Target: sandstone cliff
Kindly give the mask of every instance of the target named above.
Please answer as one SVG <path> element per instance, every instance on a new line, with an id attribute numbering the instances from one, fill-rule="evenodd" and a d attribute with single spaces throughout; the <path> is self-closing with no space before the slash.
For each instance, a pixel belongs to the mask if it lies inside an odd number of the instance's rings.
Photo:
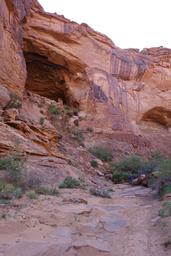
<path id="1" fill-rule="evenodd" d="M 81 109 L 90 114 L 90 120 L 93 115 L 93 125 L 103 128 L 110 128 L 114 130 L 131 130 L 143 120 L 150 120 L 168 127 L 170 126 L 171 93 L 170 82 L 171 72 L 170 68 L 171 62 L 171 50 L 160 47 L 160 48 L 145 49 L 141 52 L 135 49 L 123 50 L 117 47 L 105 36 L 92 30 L 88 25 L 84 24 L 79 25 L 55 14 L 48 14 L 41 10 L 39 11 L 32 9 L 24 27 L 24 51 L 26 54 L 26 61 L 28 64 L 28 76 L 26 88 L 37 93 L 54 99 L 62 96 L 70 104 L 75 104 L 79 105 Z M 50 74 L 44 78 L 41 72 Z M 39 82 L 37 75 L 41 77 Z M 61 80 L 63 83 L 61 87 Z"/>
<path id="2" fill-rule="evenodd" d="M 86 24 L 79 25 L 59 15 L 46 13 L 36 0 L 1 0 L 0 5 L 0 114 L 1 119 L 0 126 L 0 153 L 5 154 L 18 140 L 27 154 L 45 157 L 59 157 L 66 168 L 65 155 L 59 151 L 60 129 L 55 127 L 48 115 L 49 105 L 53 102 L 58 105 L 62 104 L 67 107 L 80 110 L 79 127 L 84 130 L 93 126 L 95 132 L 93 140 L 113 142 L 114 146 L 120 150 L 130 152 L 135 149 L 141 151 L 153 148 L 164 150 L 168 153 L 171 148 L 170 132 L 171 118 L 171 50 L 161 47 L 142 50 L 132 49 L 123 50 L 118 47 L 106 36 L 95 31 Z M 87 138 L 87 145 L 92 142 L 92 138 Z M 69 124 L 61 123 L 62 129 Z M 43 127 L 40 120 L 45 120 Z M 98 137 L 99 132 L 104 133 Z"/>

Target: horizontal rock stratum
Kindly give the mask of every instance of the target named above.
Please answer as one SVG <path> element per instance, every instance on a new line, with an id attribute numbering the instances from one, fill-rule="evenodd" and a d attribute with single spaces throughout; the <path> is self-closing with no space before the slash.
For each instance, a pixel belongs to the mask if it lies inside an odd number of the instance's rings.
<path id="1" fill-rule="evenodd" d="M 86 24 L 78 24 L 67 19 L 63 16 L 55 14 L 46 13 L 36 0 L 1 0 L 0 6 L 0 112 L 2 119 L 0 130 L 0 152 L 11 148 L 11 142 L 14 137 L 20 138 L 26 151 L 32 154 L 46 155 L 51 154 L 53 148 L 53 155 L 60 156 L 56 150 L 58 139 L 54 128 L 49 122 L 44 130 L 37 126 L 38 121 L 41 117 L 36 108 L 34 102 L 29 102 L 28 93 L 44 97 L 48 100 L 62 101 L 66 105 L 78 108 L 87 116 L 82 122 L 82 127 L 92 127 L 105 133 L 113 133 L 118 132 L 129 133 L 142 137 L 144 130 L 162 133 L 168 136 L 171 125 L 171 50 L 162 47 L 139 50 L 135 49 L 120 49 L 107 36 L 95 31 Z M 21 98 L 22 105 L 17 113 L 7 113 L 7 108 L 12 95 L 16 95 Z"/>

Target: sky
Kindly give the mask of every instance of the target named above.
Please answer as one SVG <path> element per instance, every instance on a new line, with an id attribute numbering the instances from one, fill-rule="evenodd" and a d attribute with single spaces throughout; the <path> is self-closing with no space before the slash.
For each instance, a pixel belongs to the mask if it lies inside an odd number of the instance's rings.
<path id="1" fill-rule="evenodd" d="M 171 48 L 171 0 L 38 0 L 46 11 L 59 14 L 79 23 L 86 23 L 94 29 L 110 37 L 116 45 L 122 48 L 137 48 L 142 49 L 148 47 L 155 47 L 162 46 Z"/>

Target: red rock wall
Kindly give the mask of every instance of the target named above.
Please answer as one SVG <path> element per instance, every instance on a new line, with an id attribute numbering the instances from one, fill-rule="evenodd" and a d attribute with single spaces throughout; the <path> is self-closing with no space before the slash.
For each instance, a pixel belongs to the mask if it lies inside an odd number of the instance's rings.
<path id="1" fill-rule="evenodd" d="M 1 0 L 0 6 L 0 109 L 4 109 L 10 100 L 10 93 L 12 92 L 22 97 L 25 89 L 31 91 L 48 98 L 57 100 L 60 98 L 67 104 L 79 108 L 87 114 L 87 119 L 81 123 L 83 127 L 92 127 L 106 132 L 121 131 L 141 134 L 142 123 L 153 123 L 161 125 L 164 129 L 169 131 L 171 124 L 171 50 L 161 47 L 157 48 L 145 49 L 141 52 L 136 49 L 123 50 L 115 46 L 113 42 L 104 35 L 95 31 L 85 24 L 79 25 L 61 16 L 54 14 L 45 13 L 41 7 L 36 1 L 6 0 Z M 34 125 L 38 122 L 34 113 L 31 121 L 28 122 L 27 100 L 25 96 L 23 99 L 23 109 L 18 113 L 21 124 L 9 123 L 14 128 L 22 127 L 23 136 L 26 137 L 27 131 L 34 136 Z M 4 136 L 5 130 L 9 131 L 7 125 L 1 124 L 3 128 L 2 138 Z M 27 119 L 27 127 L 23 126 Z M 10 131 L 15 131 L 10 126 Z M 41 144 L 40 139 L 36 140 Z M 4 146 L 8 149 L 8 144 Z"/>
<path id="2" fill-rule="evenodd" d="M 25 85 L 26 77 L 26 68 L 22 50 L 22 40 L 23 42 L 22 33 L 22 21 L 26 14 L 25 7 L 22 1 L 12 1 L 8 0 L 6 1 L 2 0 L 0 3 L 0 57 L 1 55 L 0 62 L 0 84 L 5 87 L 12 91 L 14 91 L 20 95 L 22 94 Z"/>
<path id="3" fill-rule="evenodd" d="M 65 17 L 52 14 L 48 14 L 42 11 L 36 11 L 32 9 L 31 14 L 27 19 L 24 29 L 24 48 L 25 52 L 33 52 L 47 58 L 51 63 L 59 65 L 66 68 L 67 74 L 64 80 L 68 87 L 71 95 L 79 102 L 81 109 L 88 113 L 90 118 L 89 120 L 92 125 L 103 129 L 107 128 L 117 130 L 134 130 L 138 131 L 138 126 L 145 113 L 156 107 L 161 107 L 170 112 L 171 106 L 171 86 L 170 88 L 171 74 L 170 64 L 171 56 L 171 50 L 163 48 L 156 48 L 146 49 L 141 52 L 136 49 L 123 50 L 115 46 L 110 39 L 103 35 L 92 30 L 88 25 L 84 24 L 79 25 L 64 18 Z M 90 120 L 92 115 L 93 121 Z"/>

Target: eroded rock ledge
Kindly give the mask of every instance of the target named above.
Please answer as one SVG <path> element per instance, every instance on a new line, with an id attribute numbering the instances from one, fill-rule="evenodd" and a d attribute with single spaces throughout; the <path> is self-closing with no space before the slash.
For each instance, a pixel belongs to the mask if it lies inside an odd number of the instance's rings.
<path id="1" fill-rule="evenodd" d="M 80 126 L 85 128 L 92 127 L 105 133 L 112 133 L 119 132 L 127 134 L 131 133 L 136 136 L 144 136 L 144 130 L 148 132 L 155 131 L 168 136 L 171 124 L 171 50 L 163 47 L 145 49 L 141 52 L 136 49 L 120 49 L 106 36 L 95 31 L 86 24 L 79 25 L 59 15 L 46 13 L 36 0 L 16 0 L 2 0 L 0 4 L 0 109 L 1 120 L 0 139 L 2 152 L 10 147 L 11 140 L 15 137 L 22 137 L 24 147 L 32 154 L 36 152 L 41 155 L 53 154 L 58 156 L 58 138 L 56 129 L 47 121 L 47 130 L 43 129 L 38 125 L 40 118 L 44 118 L 36 106 L 43 96 L 46 102 L 44 113 L 47 113 L 48 100 L 62 101 L 64 105 L 79 108 L 87 117 L 81 122 Z M 22 107 L 15 113 L 7 113 L 6 109 L 11 99 L 11 94 L 21 98 Z M 29 97 L 29 93 L 36 93 L 36 103 Z M 9 140 L 3 140 L 6 133 Z M 9 116 L 7 121 L 5 115 Z"/>

